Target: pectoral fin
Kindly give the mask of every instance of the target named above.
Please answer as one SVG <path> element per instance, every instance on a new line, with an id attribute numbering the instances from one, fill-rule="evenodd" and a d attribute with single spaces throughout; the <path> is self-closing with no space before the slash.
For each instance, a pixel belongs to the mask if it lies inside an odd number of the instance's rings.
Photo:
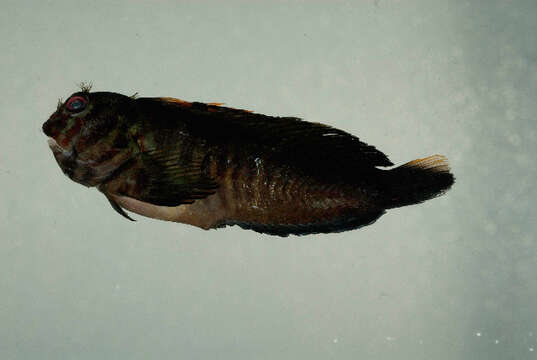
<path id="1" fill-rule="evenodd" d="M 201 161 L 193 160 L 187 164 L 180 164 L 180 155 L 167 153 L 162 151 L 155 150 L 141 154 L 140 178 L 143 182 L 142 191 L 137 194 L 125 194 L 138 200 L 160 206 L 175 206 L 192 203 L 197 199 L 202 199 L 214 193 L 218 185 L 214 180 L 205 175 L 201 168 Z"/>

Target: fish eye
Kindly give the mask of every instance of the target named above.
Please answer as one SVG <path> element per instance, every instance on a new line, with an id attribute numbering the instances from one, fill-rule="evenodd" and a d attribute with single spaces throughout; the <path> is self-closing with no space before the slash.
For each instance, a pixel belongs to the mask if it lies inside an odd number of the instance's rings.
<path id="1" fill-rule="evenodd" d="M 87 105 L 87 101 L 84 97 L 80 96 L 72 96 L 67 102 L 66 106 L 67 110 L 68 110 L 72 112 L 79 112 L 83 110 L 86 106 Z"/>

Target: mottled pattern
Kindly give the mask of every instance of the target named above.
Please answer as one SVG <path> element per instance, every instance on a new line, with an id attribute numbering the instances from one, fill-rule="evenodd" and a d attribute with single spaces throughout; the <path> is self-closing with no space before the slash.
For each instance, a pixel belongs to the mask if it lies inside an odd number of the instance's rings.
<path id="1" fill-rule="evenodd" d="M 43 126 L 44 132 L 51 137 L 51 147 L 60 166 L 71 179 L 87 186 L 97 186 L 107 197 L 115 210 L 129 219 L 123 208 L 145 216 L 190 224 L 206 229 L 232 225 L 281 236 L 344 231 L 371 224 L 389 208 L 418 203 L 441 194 L 454 182 L 444 157 L 432 157 L 412 162 L 393 170 L 381 170 L 377 167 L 393 165 L 383 153 L 342 130 L 290 117 L 273 117 L 221 106 L 215 103 L 189 102 L 172 98 L 135 98 L 108 92 L 91 93 L 86 89 L 71 96 L 82 103 L 75 112 L 63 103 Z"/>

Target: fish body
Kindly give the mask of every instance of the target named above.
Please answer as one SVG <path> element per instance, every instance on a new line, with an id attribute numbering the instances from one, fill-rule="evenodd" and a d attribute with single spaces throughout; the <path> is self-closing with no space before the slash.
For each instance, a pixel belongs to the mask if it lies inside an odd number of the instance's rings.
<path id="1" fill-rule="evenodd" d="M 208 229 L 234 225 L 264 233 L 282 236 L 346 231 L 372 223 L 388 209 L 418 203 L 442 194 L 453 184 L 454 179 L 443 156 L 438 155 L 414 161 L 390 170 L 380 169 L 393 165 L 383 153 L 346 132 L 322 124 L 306 122 L 297 118 L 269 116 L 210 103 L 189 102 L 172 98 L 136 98 L 109 92 L 91 92 L 85 89 L 70 96 L 43 125 L 43 131 L 49 138 L 49 145 L 61 169 L 72 180 L 89 187 L 96 187 L 106 196 L 115 210 L 129 219 L 126 210 L 148 217 L 184 223 Z"/>

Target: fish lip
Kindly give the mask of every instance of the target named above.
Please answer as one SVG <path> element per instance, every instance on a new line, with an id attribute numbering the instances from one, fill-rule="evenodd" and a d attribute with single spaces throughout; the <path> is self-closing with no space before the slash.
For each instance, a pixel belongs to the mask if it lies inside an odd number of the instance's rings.
<path id="1" fill-rule="evenodd" d="M 60 150 L 58 151 L 64 150 L 61 147 L 54 138 L 50 137 L 48 137 L 47 142 L 49 146 L 52 150 Z"/>
<path id="2" fill-rule="evenodd" d="M 57 149 L 61 149 L 61 148 L 55 139 L 51 137 L 48 137 L 47 142 L 49 147 L 53 150 Z"/>
<path id="3" fill-rule="evenodd" d="M 65 148 L 58 144 L 58 143 L 54 138 L 50 137 L 49 136 L 47 142 L 48 144 L 50 149 L 55 153 L 60 153 L 66 157 L 70 157 L 73 155 L 74 151 L 73 147 L 67 148 Z"/>

